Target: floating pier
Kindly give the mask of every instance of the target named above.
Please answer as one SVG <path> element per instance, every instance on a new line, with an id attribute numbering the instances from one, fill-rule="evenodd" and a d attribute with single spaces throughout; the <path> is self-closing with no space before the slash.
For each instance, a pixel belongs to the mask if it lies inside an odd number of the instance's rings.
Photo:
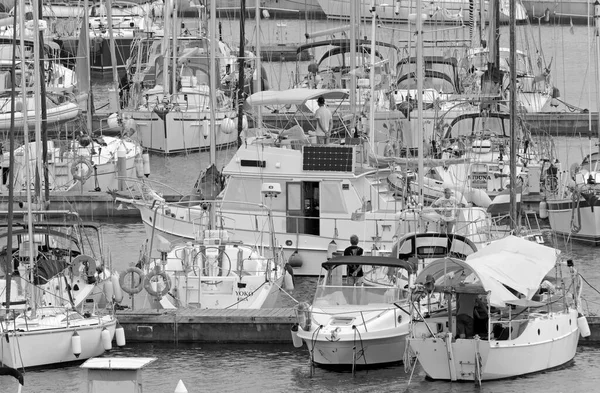
<path id="1" fill-rule="evenodd" d="M 117 317 L 119 322 L 124 329 L 128 342 L 210 342 L 237 343 L 291 343 L 290 329 L 296 322 L 295 311 L 290 308 L 273 308 L 271 309 L 248 309 L 244 310 L 234 309 L 189 309 L 167 310 L 146 309 L 117 311 Z M 591 345 L 600 344 L 600 317 L 596 316 L 586 317 L 592 334 L 588 338 L 580 338 L 579 345 Z"/>
<path id="2" fill-rule="evenodd" d="M 224 342 L 247 343 L 291 343 L 290 327 L 296 322 L 295 311 L 289 308 L 257 309 L 188 309 L 166 310 L 146 309 L 117 311 L 117 318 L 122 327 L 129 342 Z"/>

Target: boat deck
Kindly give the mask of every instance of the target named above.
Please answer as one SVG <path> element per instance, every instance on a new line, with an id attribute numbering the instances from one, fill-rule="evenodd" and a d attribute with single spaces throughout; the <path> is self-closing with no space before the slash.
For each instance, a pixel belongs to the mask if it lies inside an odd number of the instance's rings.
<path id="1" fill-rule="evenodd" d="M 273 343 L 287 343 L 291 341 L 290 328 L 296 321 L 294 309 L 286 308 L 258 309 L 206 309 L 184 308 L 175 310 L 142 309 L 138 310 L 123 310 L 117 312 L 118 321 L 124 329 L 128 341 L 135 342 L 163 341 L 170 342 L 186 341 L 203 342 Z"/>

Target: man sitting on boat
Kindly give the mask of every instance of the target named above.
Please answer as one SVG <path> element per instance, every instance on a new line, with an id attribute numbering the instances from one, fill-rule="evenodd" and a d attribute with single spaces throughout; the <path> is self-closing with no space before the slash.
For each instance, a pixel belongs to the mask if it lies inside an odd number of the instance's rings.
<path id="1" fill-rule="evenodd" d="M 315 117 L 317 121 L 316 133 L 319 143 L 323 143 L 325 144 L 329 143 L 329 140 L 333 124 L 331 111 L 325 106 L 325 100 L 323 96 L 320 96 L 317 101 L 319 108 L 315 112 Z"/>

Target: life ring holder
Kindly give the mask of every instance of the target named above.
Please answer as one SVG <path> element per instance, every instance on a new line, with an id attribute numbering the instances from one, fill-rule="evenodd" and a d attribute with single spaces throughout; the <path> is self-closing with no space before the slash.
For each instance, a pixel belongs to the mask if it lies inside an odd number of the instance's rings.
<path id="1" fill-rule="evenodd" d="M 80 156 L 76 158 L 71 166 L 71 173 L 74 180 L 79 181 L 83 183 L 91 177 L 94 169 L 93 164 L 86 157 Z M 88 170 L 82 175 L 77 169 L 79 165 L 83 165 L 87 166 Z"/>
<path id="2" fill-rule="evenodd" d="M 73 259 L 71 265 L 74 272 L 78 272 L 80 268 L 80 264 L 85 266 L 85 275 L 88 277 L 93 277 L 95 273 L 97 265 L 96 260 L 92 257 L 88 255 L 82 254 Z"/>
<path id="3" fill-rule="evenodd" d="M 120 275 L 119 280 L 119 284 L 123 291 L 131 295 L 136 294 L 140 292 L 144 289 L 144 275 L 143 271 L 139 268 L 135 267 L 129 267 L 124 273 Z M 125 282 L 125 277 L 129 274 L 138 274 L 139 278 L 138 284 L 134 286 L 128 286 Z"/>
<path id="4" fill-rule="evenodd" d="M 171 287 L 171 282 L 169 276 L 164 272 L 160 272 L 158 273 L 154 272 L 144 277 L 144 289 L 152 296 L 160 298 L 168 293 Z M 151 284 L 153 278 L 158 276 L 162 278 L 165 285 L 161 291 L 158 291 L 153 288 Z"/>

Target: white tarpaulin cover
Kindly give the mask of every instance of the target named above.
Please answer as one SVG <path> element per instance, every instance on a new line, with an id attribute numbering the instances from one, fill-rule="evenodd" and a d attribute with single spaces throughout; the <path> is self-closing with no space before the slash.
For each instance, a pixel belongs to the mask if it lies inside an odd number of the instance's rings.
<path id="1" fill-rule="evenodd" d="M 531 299 L 539 287 L 546 274 L 552 270 L 560 251 L 537 243 L 513 236 L 509 236 L 494 242 L 473 254 L 469 255 L 465 261 L 448 258 L 433 261 L 420 273 L 417 282 L 424 283 L 427 275 L 434 276 L 436 287 L 452 287 L 457 292 L 464 290 L 486 292 L 490 292 L 490 305 L 497 307 L 504 307 L 507 302 L 515 303 L 521 297 L 512 293 L 507 287 L 519 292 L 523 298 Z"/>

